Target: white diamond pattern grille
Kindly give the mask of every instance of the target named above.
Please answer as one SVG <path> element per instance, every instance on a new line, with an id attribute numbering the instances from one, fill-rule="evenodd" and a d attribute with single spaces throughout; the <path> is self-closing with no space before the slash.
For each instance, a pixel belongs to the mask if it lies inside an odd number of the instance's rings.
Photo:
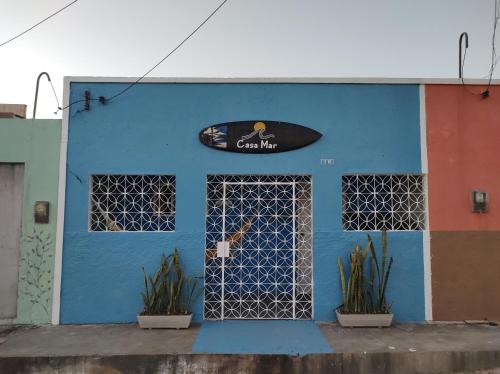
<path id="1" fill-rule="evenodd" d="M 262 176 L 240 175 L 219 175 L 207 177 L 206 251 L 205 256 L 205 300 L 204 309 L 205 319 L 312 319 L 312 265 L 311 178 L 307 176 Z M 229 242 L 229 257 L 217 257 L 217 242 Z"/>
<path id="2" fill-rule="evenodd" d="M 422 175 L 342 175 L 343 225 L 345 230 L 353 231 L 394 230 L 408 231 L 413 230 L 424 230 L 426 217 L 425 208 L 425 196 Z"/>
<path id="3" fill-rule="evenodd" d="M 146 232 L 157 231 L 174 231 L 175 227 L 175 176 L 167 175 L 94 175 L 91 179 L 90 204 L 90 214 L 89 221 L 90 231 L 142 231 Z"/>

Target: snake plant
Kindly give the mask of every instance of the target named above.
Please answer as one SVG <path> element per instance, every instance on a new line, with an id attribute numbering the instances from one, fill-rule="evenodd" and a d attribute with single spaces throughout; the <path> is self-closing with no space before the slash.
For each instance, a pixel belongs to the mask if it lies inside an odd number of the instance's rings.
<path id="1" fill-rule="evenodd" d="M 355 313 L 371 314 L 391 312 L 391 305 L 386 302 L 385 294 L 389 277 L 393 262 L 393 257 L 388 258 L 387 232 L 383 229 L 381 242 L 382 250 L 380 263 L 373 242 L 369 234 L 367 243 L 363 250 L 358 244 L 355 248 L 349 255 L 349 273 L 347 277 L 342 260 L 338 257 L 338 265 L 342 290 L 343 304 L 338 308 L 339 312 L 348 314 Z M 369 270 L 365 269 L 365 262 L 369 253 L 370 257 L 369 264 Z"/>
<path id="2" fill-rule="evenodd" d="M 144 292 L 141 292 L 144 306 L 141 315 L 172 315 L 187 314 L 191 313 L 191 306 L 193 302 L 199 294 L 198 282 L 196 278 L 189 277 L 185 274 L 181 264 L 179 250 L 175 249 L 169 256 L 162 255 L 161 257 L 159 269 L 155 272 L 154 276 L 146 275 L 144 268 L 142 268 L 144 276 Z"/>

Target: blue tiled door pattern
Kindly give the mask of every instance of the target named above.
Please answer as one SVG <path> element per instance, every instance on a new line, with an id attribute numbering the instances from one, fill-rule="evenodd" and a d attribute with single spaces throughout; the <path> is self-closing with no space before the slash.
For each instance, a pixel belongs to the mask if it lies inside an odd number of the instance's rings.
<path id="1" fill-rule="evenodd" d="M 311 200 L 310 177 L 306 176 L 209 176 L 207 186 L 207 197 L 205 275 L 205 319 L 308 319 L 312 318 L 311 255 Z M 230 249 L 225 256 L 217 253 L 218 242 L 226 242 Z"/>

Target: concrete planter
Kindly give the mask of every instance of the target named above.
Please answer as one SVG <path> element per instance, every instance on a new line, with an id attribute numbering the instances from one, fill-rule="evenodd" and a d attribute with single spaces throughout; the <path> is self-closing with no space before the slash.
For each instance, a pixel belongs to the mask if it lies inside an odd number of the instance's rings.
<path id="1" fill-rule="evenodd" d="M 388 327 L 391 325 L 393 318 L 393 314 L 343 314 L 336 310 L 336 314 L 339 324 L 343 327 Z"/>
<path id="2" fill-rule="evenodd" d="M 188 314 L 186 315 L 153 315 L 155 316 L 147 315 L 141 315 L 137 316 L 138 321 L 140 328 L 147 329 L 160 328 L 181 329 L 185 329 L 189 327 L 192 319 L 192 314 Z"/>

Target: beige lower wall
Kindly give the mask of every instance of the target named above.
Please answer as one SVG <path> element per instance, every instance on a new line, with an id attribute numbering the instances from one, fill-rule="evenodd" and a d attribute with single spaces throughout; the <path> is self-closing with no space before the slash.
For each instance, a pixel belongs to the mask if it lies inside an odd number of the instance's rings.
<path id="1" fill-rule="evenodd" d="M 500 231 L 469 231 L 455 232 L 447 231 L 445 232 L 431 232 L 431 254 L 433 309 L 433 319 L 437 321 L 475 319 L 486 319 L 500 322 Z"/>

